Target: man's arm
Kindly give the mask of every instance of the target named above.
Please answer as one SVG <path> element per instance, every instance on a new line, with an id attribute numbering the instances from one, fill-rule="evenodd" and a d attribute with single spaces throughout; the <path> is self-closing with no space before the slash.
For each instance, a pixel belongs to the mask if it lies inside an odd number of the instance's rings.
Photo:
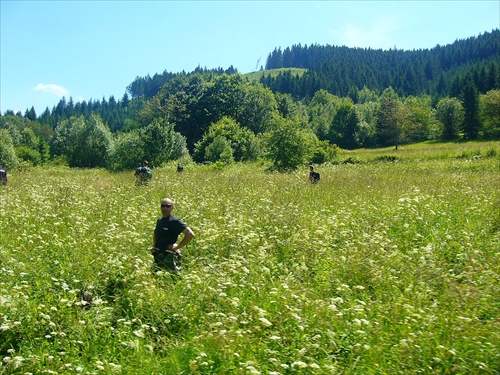
<path id="1" fill-rule="evenodd" d="M 188 227 L 184 229 L 185 230 L 181 233 L 184 235 L 182 240 L 177 244 L 178 243 L 175 243 L 171 245 L 172 249 L 170 250 L 178 250 L 188 244 L 195 236 L 194 232 Z"/>

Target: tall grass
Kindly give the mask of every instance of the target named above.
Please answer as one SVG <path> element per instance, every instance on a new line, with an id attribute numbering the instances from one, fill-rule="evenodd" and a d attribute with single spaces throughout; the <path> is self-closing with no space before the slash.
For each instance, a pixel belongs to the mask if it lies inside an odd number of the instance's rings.
<path id="1" fill-rule="evenodd" d="M 447 151 L 448 156 L 426 156 L 432 145 L 395 163 L 354 153 L 363 163 L 320 166 L 321 182 L 313 186 L 307 182 L 308 168 L 290 174 L 268 173 L 264 165 L 234 165 L 219 171 L 209 166 L 190 166 L 180 175 L 173 166 L 155 170 L 150 186 L 134 187 L 133 172 L 113 174 L 101 170 L 37 169 L 11 174 L 8 186 L 0 190 L 0 374 L 182 374 L 495 374 L 500 372 L 500 240 L 499 160 L 498 144 L 476 144 L 480 157 L 458 147 Z M 185 249 L 182 275 L 178 278 L 152 272 L 149 249 L 161 198 L 171 196 L 177 204 L 174 213 L 186 220 L 197 236 Z"/>

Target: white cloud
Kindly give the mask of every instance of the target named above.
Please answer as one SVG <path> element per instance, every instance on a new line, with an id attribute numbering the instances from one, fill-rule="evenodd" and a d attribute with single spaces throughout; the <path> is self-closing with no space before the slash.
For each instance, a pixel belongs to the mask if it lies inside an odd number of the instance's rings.
<path id="1" fill-rule="evenodd" d="M 51 93 L 59 97 L 67 96 L 69 95 L 69 91 L 65 88 L 56 84 L 48 84 L 40 83 L 32 89 L 35 91 L 42 91 Z"/>
<path id="2" fill-rule="evenodd" d="M 395 36 L 400 30 L 401 20 L 395 17 L 384 17 L 375 19 L 368 24 L 359 25 L 347 24 L 341 29 L 332 29 L 331 32 L 335 39 L 336 39 L 337 45 L 344 45 L 349 47 L 374 48 L 388 48 L 393 47 L 394 43 L 392 41 L 396 39 Z"/>

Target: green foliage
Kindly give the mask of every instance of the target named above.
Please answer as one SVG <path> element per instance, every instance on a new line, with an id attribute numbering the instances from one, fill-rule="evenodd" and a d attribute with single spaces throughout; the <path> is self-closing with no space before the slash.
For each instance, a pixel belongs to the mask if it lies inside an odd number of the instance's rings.
<path id="1" fill-rule="evenodd" d="M 500 51 L 500 30 L 496 29 L 478 36 L 456 41 L 449 45 L 435 47 L 431 49 L 406 51 L 397 49 L 383 50 L 348 48 L 344 46 L 323 46 L 315 44 L 307 46 L 295 45 L 282 50 L 278 48 L 270 53 L 265 66 L 268 70 L 280 68 L 303 68 L 308 70 L 300 76 L 286 70 L 277 76 L 263 75 L 260 81 L 275 92 L 287 93 L 297 98 L 311 98 L 320 88 L 341 97 L 350 96 L 356 103 L 362 88 L 378 93 L 390 86 L 401 96 L 418 96 L 427 93 L 434 97 L 459 96 L 454 90 L 460 91 L 464 85 L 460 76 L 471 76 L 481 94 L 498 87 L 500 62 L 498 58 Z"/>
<path id="2" fill-rule="evenodd" d="M 500 63 L 497 57 L 500 50 L 499 29 L 479 36 L 428 50 L 409 51 L 395 50 L 388 51 L 316 45 L 287 47 L 284 51 L 277 49 L 270 54 L 266 66 L 274 69 L 241 76 L 232 66 L 226 70 L 197 68 L 191 73 L 164 73 L 135 79 L 120 101 L 113 97 L 77 102 L 63 97 L 52 110 L 47 109 L 37 118 L 34 108 L 15 114 L 9 109 L 0 119 L 0 128 L 9 130 L 14 147 L 24 146 L 36 151 L 23 152 L 26 158 L 39 152 L 42 164 L 49 161 L 48 144 L 52 157 L 65 159 L 72 166 L 108 166 L 113 170 L 133 168 L 136 160 L 150 159 L 156 166 L 178 159 L 190 158 L 188 151 L 196 152 L 195 159 L 205 161 L 206 142 L 213 142 L 215 137 L 204 139 L 211 126 L 226 117 L 233 118 L 240 127 L 251 132 L 244 135 L 245 140 L 224 136 L 229 143 L 227 148 L 222 138 L 209 150 L 211 159 L 222 149 L 225 160 L 254 160 L 260 153 L 258 139 L 268 138 L 275 116 L 280 115 L 297 123 L 307 134 L 308 128 L 321 140 L 344 149 L 405 144 L 437 139 L 494 139 L 499 137 L 498 95 Z M 326 147 L 315 145 L 313 160 L 318 161 L 332 159 Z M 142 153 L 137 147 L 137 142 L 119 135 L 134 131 L 146 139 Z M 97 117 L 106 129 L 84 135 L 83 129 L 102 128 L 91 124 Z M 130 155 L 126 155 L 126 143 L 133 142 Z M 202 144 L 202 151 L 194 149 L 198 143 Z M 116 135 L 112 140 L 109 131 Z"/>
<path id="3" fill-rule="evenodd" d="M 347 157 L 341 161 L 341 164 L 361 164 L 362 162 L 360 158 L 355 156 L 349 156 Z"/>
<path id="4" fill-rule="evenodd" d="M 209 129 L 204 135 L 201 141 L 196 144 L 193 156 L 193 159 L 198 162 L 209 161 L 214 162 L 218 160 L 220 155 L 224 153 L 226 160 L 230 151 L 231 157 L 227 161 L 234 158 L 235 161 L 249 161 L 256 160 L 260 153 L 258 141 L 253 132 L 240 126 L 234 119 L 224 116 L 221 120 L 211 125 Z"/>
<path id="5" fill-rule="evenodd" d="M 170 160 L 174 149 L 174 141 L 178 141 L 180 138 L 174 137 L 174 133 L 173 125 L 165 118 L 155 118 L 150 124 L 139 131 L 139 135 L 144 146 L 144 159 L 149 161 L 152 165 L 157 166 L 161 165 L 161 164 Z"/>
<path id="6" fill-rule="evenodd" d="M 21 134 L 20 145 L 25 146 L 29 148 L 34 149 L 36 150 L 39 146 L 39 142 L 40 142 L 38 138 L 35 134 L 33 130 L 30 128 L 24 128 L 21 132 Z"/>
<path id="7" fill-rule="evenodd" d="M 273 168 L 279 171 L 289 171 L 297 169 L 298 167 L 311 161 L 313 157 L 317 142 L 317 137 L 310 131 L 302 129 L 298 123 L 292 120 L 281 117 L 276 117 L 267 138 L 268 156 L 273 165 Z"/>
<path id="8" fill-rule="evenodd" d="M 381 156 L 377 156 L 374 160 L 377 162 L 398 162 L 402 161 L 402 159 L 394 155 L 379 155 Z"/>
<path id="9" fill-rule="evenodd" d="M 19 147 L 15 147 L 15 150 L 17 158 L 22 161 L 29 162 L 31 165 L 36 166 L 41 164 L 42 160 L 41 153 L 37 150 L 33 149 L 26 146 L 17 146 Z"/>
<path id="10" fill-rule="evenodd" d="M 369 102 L 366 102 L 362 104 L 356 104 L 355 107 L 359 121 L 358 125 L 359 129 L 358 136 L 362 146 L 367 147 L 374 146 L 376 143 L 376 136 L 377 114 L 380 108 L 380 103 L 377 101 L 373 101 Z"/>
<path id="11" fill-rule="evenodd" d="M 143 125 L 150 123 L 153 119 L 168 116 L 169 120 L 175 124 L 176 130 L 186 137 L 187 145 L 190 150 L 194 149 L 195 143 L 200 141 L 211 125 L 226 117 L 230 117 L 234 119 L 243 127 L 250 129 L 256 133 L 263 132 L 267 127 L 271 118 L 276 112 L 276 102 L 271 92 L 260 85 L 252 85 L 241 75 L 224 75 L 196 74 L 194 75 L 177 77 L 164 86 L 158 95 L 147 101 L 139 115 L 140 120 Z"/>
<path id="12" fill-rule="evenodd" d="M 148 159 L 155 166 L 159 166 L 172 160 L 177 160 L 186 157 L 188 154 L 185 138 L 180 134 L 172 130 L 174 126 L 165 119 L 156 119 L 150 125 L 143 128 L 138 131 L 136 130 L 124 133 L 119 133 L 113 142 L 110 152 L 109 168 L 115 171 L 135 169 L 138 163 Z"/>
<path id="13" fill-rule="evenodd" d="M 336 145 L 332 145 L 327 141 L 318 141 L 314 154 L 312 158 L 311 162 L 315 164 L 321 164 L 329 162 L 332 163 L 336 161 L 338 156 L 338 148 Z"/>
<path id="14" fill-rule="evenodd" d="M 344 101 L 338 109 L 331 125 L 328 138 L 332 144 L 337 144 L 340 148 L 349 149 L 354 149 L 359 147 L 367 136 L 366 125 L 360 119 L 359 113 L 350 99 Z"/>
<path id="15" fill-rule="evenodd" d="M 369 89 L 365 86 L 363 86 L 363 88 L 357 92 L 356 98 L 356 102 L 357 104 L 361 104 L 378 101 L 378 94 L 374 91 Z"/>
<path id="16" fill-rule="evenodd" d="M 0 116 L 0 124 L 2 129 L 6 129 L 9 131 L 12 141 L 15 146 L 19 146 L 21 143 L 21 134 L 25 126 L 26 120 L 19 116 L 10 115 Z"/>
<path id="17" fill-rule="evenodd" d="M 468 80 L 464 89 L 463 99 L 464 117 L 462 129 L 464 134 L 465 138 L 470 140 L 478 137 L 481 126 L 481 121 L 479 115 L 479 94 L 477 89 L 473 83 L 470 80 Z"/>
<path id="18" fill-rule="evenodd" d="M 111 134 L 108 128 L 104 125 L 99 117 L 93 115 L 88 120 L 82 116 L 77 118 L 73 117 L 58 124 L 54 141 L 54 148 L 57 152 L 56 155 L 66 155 L 70 167 L 90 168 L 99 167 L 106 167 L 108 160 L 108 152 L 110 148 L 112 140 Z"/>
<path id="19" fill-rule="evenodd" d="M 43 164 L 49 161 L 50 159 L 50 147 L 48 143 L 43 140 L 40 140 L 38 148 L 39 155 L 40 153 L 41 163 Z"/>
<path id="20" fill-rule="evenodd" d="M 278 93 L 275 94 L 277 105 L 278 112 L 283 118 L 290 119 L 304 126 L 307 124 L 308 118 L 305 106 L 300 102 L 293 99 L 291 95 L 287 94 Z"/>
<path id="21" fill-rule="evenodd" d="M 48 142 L 53 138 L 53 131 L 48 127 L 28 118 L 24 118 L 17 116 L 8 116 L 0 117 L 0 127 L 8 130 L 11 136 L 16 152 L 21 160 L 28 161 L 33 165 L 37 165 L 49 161 L 50 157 L 50 148 Z"/>
<path id="22" fill-rule="evenodd" d="M 483 95 L 480 96 L 480 115 L 483 125 L 482 133 L 487 137 L 490 137 L 494 139 L 500 139 L 500 90 L 496 90 L 492 90 Z"/>
<path id="23" fill-rule="evenodd" d="M 331 94 L 324 90 L 318 90 L 307 107 L 307 111 L 309 118 L 311 128 L 316 135 L 321 140 L 331 140 L 331 125 L 335 117 L 340 106 L 342 106 L 343 100 L 336 96 Z"/>
<path id="24" fill-rule="evenodd" d="M 458 138 L 460 127 L 464 118 L 464 113 L 462 105 L 457 98 L 442 98 L 438 103 L 436 109 L 435 116 L 442 124 L 442 133 L 441 138 L 445 140 L 450 140 Z"/>
<path id="25" fill-rule="evenodd" d="M 240 109 L 235 116 L 236 121 L 244 127 L 252 131 L 257 135 L 266 131 L 273 117 L 278 112 L 277 102 L 275 97 L 270 89 L 266 88 L 259 84 L 254 84 L 252 85 L 244 85 L 243 90 L 243 102 Z"/>
<path id="26" fill-rule="evenodd" d="M 431 97 L 417 97 L 409 96 L 404 102 L 404 107 L 406 112 L 403 123 L 404 142 L 411 143 L 421 142 L 431 139 L 438 139 L 440 135 L 438 130 L 439 126 L 434 116 L 433 110 L 431 106 Z"/>
<path id="27" fill-rule="evenodd" d="M 190 157 L 189 152 L 187 148 L 187 142 L 184 136 L 177 132 L 173 132 L 171 135 L 171 146 L 169 158 L 171 160 L 179 160 L 187 158 L 188 160 Z"/>
<path id="28" fill-rule="evenodd" d="M 381 105 L 377 115 L 376 137 L 379 145 L 384 146 L 393 145 L 397 148 L 402 140 L 402 129 L 404 118 L 404 114 L 402 104 L 399 99 L 394 98 L 394 96 L 389 94 L 385 98 L 381 99 Z"/>
<path id="29" fill-rule="evenodd" d="M 145 158 L 145 146 L 137 130 L 126 133 L 119 133 L 113 142 L 110 150 L 109 163 L 109 168 L 114 171 L 135 169 L 138 163 L 143 161 Z"/>
<path id="30" fill-rule="evenodd" d="M 17 165 L 19 161 L 16 154 L 13 141 L 10 132 L 6 129 L 0 129 L 0 164 L 3 168 L 8 170 L 13 168 Z"/>
<path id="31" fill-rule="evenodd" d="M 233 151 L 231 147 L 230 143 L 225 137 L 221 136 L 216 136 L 210 144 L 206 147 L 205 152 L 205 160 L 214 163 L 219 161 L 226 165 L 234 162 Z"/>

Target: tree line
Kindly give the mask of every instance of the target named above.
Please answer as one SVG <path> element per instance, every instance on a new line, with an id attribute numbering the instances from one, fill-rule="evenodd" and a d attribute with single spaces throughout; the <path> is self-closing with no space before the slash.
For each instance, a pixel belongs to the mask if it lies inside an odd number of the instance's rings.
<path id="1" fill-rule="evenodd" d="M 292 87 L 299 87 L 306 81 L 285 72 L 268 82 L 269 76 L 263 75 L 260 81 L 251 80 L 232 68 L 211 70 L 198 68 L 192 73 L 170 73 L 135 79 L 120 100 L 112 97 L 75 103 L 64 98 L 50 111 L 48 107 L 39 117 L 32 108 L 24 113 L 8 111 L 0 117 L 0 163 L 8 167 L 26 164 L 62 163 L 74 167 L 101 167 L 113 170 L 133 169 L 139 161 L 146 159 L 156 166 L 175 160 L 226 164 L 266 158 L 278 170 L 289 170 L 305 163 L 335 162 L 338 149 L 385 146 L 429 140 L 488 139 L 500 137 L 500 91 L 497 66 L 490 53 L 490 33 L 466 41 L 471 54 L 443 52 L 447 47 L 435 47 L 443 55 L 441 65 L 455 70 L 451 85 L 442 92 L 447 95 L 424 93 L 410 95 L 390 85 L 382 89 L 370 88 L 368 77 L 362 86 L 351 86 L 344 96 L 322 87 L 321 81 L 316 74 L 315 86 L 310 95 L 298 96 Z M 315 46 L 308 61 L 316 61 L 318 55 L 327 60 L 326 47 Z M 388 51 L 385 64 L 402 67 L 404 63 L 388 63 L 403 51 Z M 429 68 L 427 75 L 434 77 L 433 86 L 438 87 L 443 75 Z M 296 47 L 289 50 L 306 59 L 310 48 Z M 272 82 L 287 81 L 288 89 L 272 87 Z M 367 61 L 352 60 L 352 71 Z M 421 51 L 425 55 L 431 55 L 431 51 Z M 451 47 L 463 46 L 460 41 Z M 427 66 L 422 57 L 420 65 Z M 456 56 L 456 63 L 448 56 Z M 336 81 L 344 82 L 343 75 Z M 476 70 L 480 63 L 484 69 Z"/>
<path id="2" fill-rule="evenodd" d="M 481 94 L 498 87 L 500 78 L 500 29 L 479 36 L 457 41 L 444 47 L 438 45 L 430 50 L 405 50 L 391 49 L 387 51 L 368 48 L 355 48 L 313 45 L 309 46 L 295 45 L 282 51 L 280 47 L 270 53 L 267 59 L 266 70 L 285 68 L 304 68 L 308 71 L 303 75 L 292 75 L 289 71 L 276 76 L 265 74 L 261 77 L 261 83 L 275 91 L 290 94 L 296 98 L 311 98 L 317 90 L 324 89 L 338 96 L 350 96 L 354 101 L 356 89 L 364 87 L 380 92 L 390 86 L 401 96 L 410 96 L 431 95 L 435 100 L 447 96 L 457 96 L 456 90 L 470 77 Z"/>

